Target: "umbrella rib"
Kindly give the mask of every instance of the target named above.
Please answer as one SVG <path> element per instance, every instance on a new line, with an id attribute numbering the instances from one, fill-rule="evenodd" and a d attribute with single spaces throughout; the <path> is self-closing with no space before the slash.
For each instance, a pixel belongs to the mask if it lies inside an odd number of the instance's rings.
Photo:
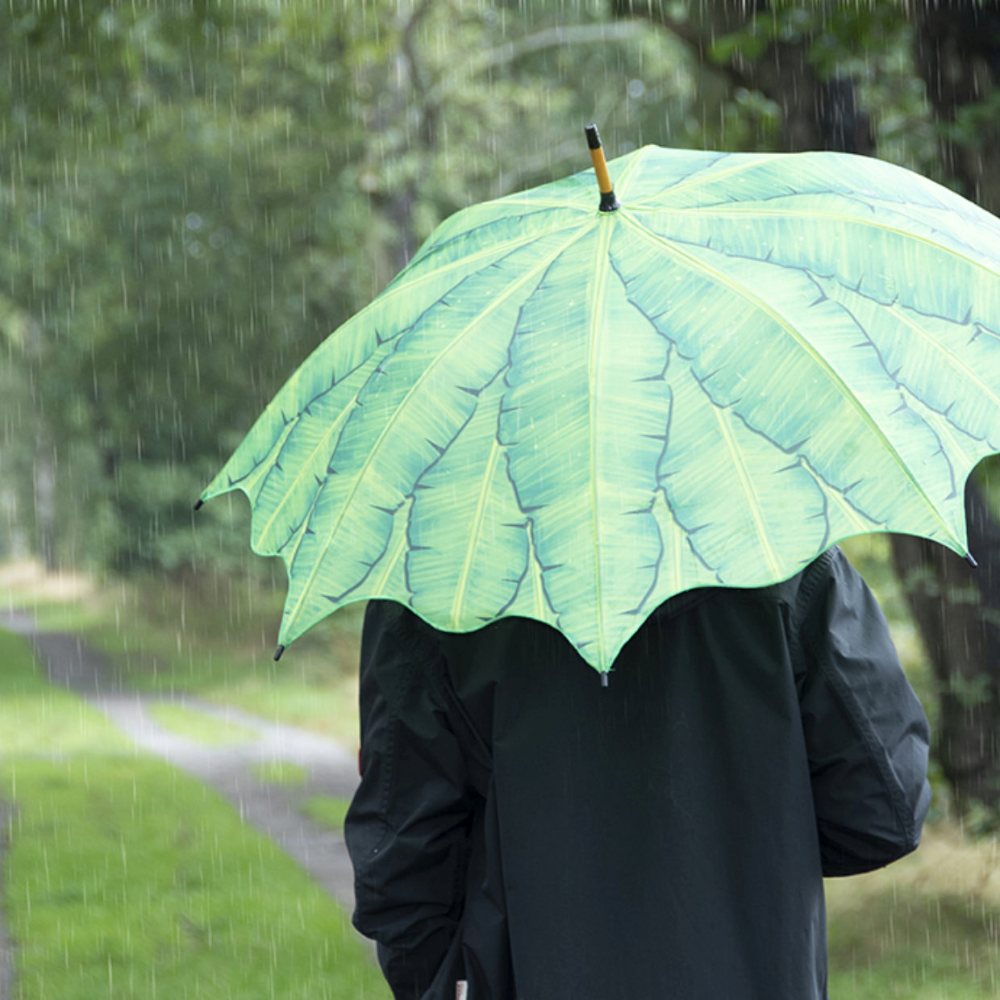
<path id="1" fill-rule="evenodd" d="M 925 330 L 911 320 L 894 303 L 885 307 L 913 332 L 917 335 L 937 353 L 951 359 L 956 367 L 972 382 L 979 386 L 995 406 L 1000 407 L 1000 395 L 963 359 L 959 355 L 946 352 L 937 340 L 929 335 Z M 913 396 L 920 398 L 914 391 Z"/>
<path id="2" fill-rule="evenodd" d="M 624 168 L 614 177 L 614 182 L 618 189 L 619 196 L 623 198 L 627 196 L 628 190 L 628 183 L 632 175 L 638 168 L 644 159 L 648 158 L 650 147 L 643 147 L 632 156 Z"/>
<path id="3" fill-rule="evenodd" d="M 590 317 L 588 365 L 590 452 L 590 480 L 592 535 L 594 543 L 595 602 L 598 612 L 596 616 L 597 645 L 603 656 L 605 645 L 603 614 L 599 528 L 597 473 L 597 379 L 599 367 L 597 356 L 601 327 L 600 320 L 603 309 L 607 283 L 611 269 L 609 249 L 613 230 L 612 225 L 604 225 L 599 231 L 599 236 L 595 248 L 595 267 L 593 277 L 589 283 L 590 297 Z"/>
<path id="4" fill-rule="evenodd" d="M 661 189 L 647 197 L 651 198 L 660 197 L 666 192 L 673 194 L 695 185 L 705 183 L 743 172 L 766 163 L 779 159 L 789 154 L 755 155 L 751 154 L 753 158 L 713 172 L 709 169 L 717 164 L 729 154 L 720 153 L 717 158 L 705 167 L 686 175 L 674 184 Z M 635 207 L 641 206 L 641 201 Z"/>
<path id="5" fill-rule="evenodd" d="M 390 557 L 382 568 L 372 592 L 373 596 L 378 596 L 383 593 L 397 566 L 401 556 L 408 552 L 408 540 L 405 528 L 397 532 L 392 532 L 398 535 L 395 546 L 391 548 L 388 544 L 379 559 L 372 568 L 373 570 L 386 556 Z"/>
<path id="6" fill-rule="evenodd" d="M 371 310 L 382 308 L 400 294 L 412 294 L 414 288 L 446 274 L 449 270 L 466 268 L 471 272 L 475 268 L 468 266 L 492 258 L 500 258 L 521 247 L 529 245 L 541 238 L 566 230 L 564 224 L 524 236 L 492 244 L 477 252 L 462 257 L 416 275 L 411 275 L 404 281 L 399 280 L 407 271 L 403 272 L 371 302 L 357 313 L 331 334 L 331 339 L 339 337 L 354 329 Z M 583 225 L 591 219 L 587 218 L 578 225 Z"/>
<path id="7" fill-rule="evenodd" d="M 263 543 L 286 504 L 294 495 L 297 488 L 312 472 L 312 464 L 323 449 L 329 453 L 327 448 L 329 441 L 340 433 L 354 411 L 352 404 L 356 405 L 359 394 L 367 383 L 366 379 L 355 391 L 339 414 L 330 424 L 308 456 L 301 462 L 299 470 L 289 486 L 284 489 L 282 497 L 269 518 L 258 534 L 258 542 Z M 349 374 L 353 375 L 375 361 L 374 368 L 382 360 L 376 351 L 368 358 L 364 364 Z"/>
<path id="8" fill-rule="evenodd" d="M 841 394 L 880 440 L 902 474 L 904 479 L 909 482 L 919 497 L 923 499 L 950 538 L 964 551 L 964 545 L 944 520 L 895 447 L 859 399 L 847 386 L 839 374 L 805 338 L 801 336 L 794 326 L 767 305 L 761 298 L 735 282 L 722 272 L 699 260 L 662 236 L 647 229 L 629 216 L 623 214 L 623 221 L 642 237 L 660 247 L 686 265 L 727 286 L 762 312 L 771 317 L 827 374 L 839 389 Z"/>
<path id="9" fill-rule="evenodd" d="M 824 212 L 803 211 L 788 209 L 777 210 L 748 207 L 744 209 L 729 208 L 725 210 L 696 208 L 644 208 L 640 205 L 630 206 L 631 212 L 678 215 L 694 215 L 701 217 L 751 216 L 756 217 L 767 216 L 777 218 L 798 218 L 810 220 L 823 220 L 837 222 L 847 225 L 854 224 L 920 242 L 928 246 L 949 254 L 996 277 L 1000 272 L 1000 266 L 992 267 L 953 248 L 911 231 L 884 224 L 873 218 Z M 940 315 L 941 320 L 950 318 Z M 758 260 L 762 258 L 748 258 Z"/>
<path id="10" fill-rule="evenodd" d="M 583 195 L 579 205 L 566 201 L 525 198 L 519 195 L 504 196 L 492 204 L 498 205 L 521 205 L 562 211 L 571 210 L 576 210 L 587 215 L 591 215 L 591 199 L 588 190 L 586 203 L 583 202 Z"/>
<path id="11" fill-rule="evenodd" d="M 542 275 L 554 260 L 578 239 L 578 231 L 582 226 L 572 229 L 572 235 L 516 281 L 512 283 L 492 300 L 484 311 L 479 314 L 455 335 L 443 352 L 420 375 L 397 406 L 368 452 L 367 457 L 358 472 L 349 493 L 340 506 L 340 513 L 329 530 L 321 552 L 326 552 L 365 476 L 379 450 L 381 444 L 404 409 L 407 402 L 447 355 L 460 344 L 484 319 L 534 278 Z M 296 602 L 296 612 L 301 605 L 302 599 L 314 582 L 322 560 L 321 556 L 316 558 L 312 569 L 301 589 L 299 598 Z"/>
<path id="12" fill-rule="evenodd" d="M 779 564 L 770 541 L 758 498 L 735 438 L 724 411 L 715 405 L 713 411 L 737 472 L 743 492 L 747 500 L 753 522 L 772 576 L 777 579 L 782 576 Z"/>
<path id="13" fill-rule="evenodd" d="M 858 533 L 865 533 L 884 528 L 884 523 L 877 520 L 851 502 L 847 495 L 847 491 L 838 487 L 821 474 L 806 457 L 799 455 L 799 464 L 812 478 L 828 502 L 832 499 L 838 508 L 858 529 Z"/>
<path id="14" fill-rule="evenodd" d="M 977 437 L 959 427 L 946 414 L 932 407 L 924 400 L 903 384 L 900 389 L 905 398 L 910 397 L 906 404 L 912 409 L 930 426 L 941 444 L 941 450 L 951 472 L 953 491 L 957 492 L 958 484 L 956 480 L 955 465 L 952 461 L 951 454 L 961 457 L 967 464 L 968 471 L 983 457 L 993 451 L 987 439 Z M 969 448 L 956 436 L 956 432 L 969 438 L 970 442 L 986 446 L 980 449 L 976 448 Z M 946 451 L 944 447 L 946 441 L 952 451 Z"/>
<path id="15" fill-rule="evenodd" d="M 461 610 L 473 560 L 483 523 L 488 494 L 499 459 L 502 454 L 502 447 L 494 436 L 479 495 L 461 571 L 456 586 L 451 611 L 451 622 L 453 626 L 461 622 Z"/>
<path id="16" fill-rule="evenodd" d="M 548 215 L 553 209 L 582 211 L 582 207 L 564 204 L 548 203 L 536 211 L 531 211 L 520 213 L 502 213 L 479 224 L 463 230 L 448 238 L 433 244 L 428 243 L 421 247 L 408 266 L 408 270 L 420 268 L 437 254 L 445 249 L 468 240 L 474 235 L 504 222 L 514 219 L 520 224 L 531 217 Z M 545 235 L 549 232 L 557 231 L 561 226 L 554 222 L 550 228 L 538 235 Z M 406 269 L 394 278 L 393 283 L 399 282 L 406 273 Z M 471 258 L 461 257 L 463 261 Z M 531 206 L 532 202 L 523 202 Z"/>
<path id="17" fill-rule="evenodd" d="M 251 491 L 254 487 L 266 480 L 273 469 L 273 464 L 265 467 L 265 463 L 276 450 L 280 451 L 292 433 L 297 422 L 293 419 L 288 421 L 260 459 L 253 462 L 249 471 L 234 479 L 230 475 L 228 486 L 218 492 L 234 488 L 242 490 L 248 498 L 252 500 Z M 202 494 L 207 499 L 215 495 L 211 492 L 213 483 Z"/>

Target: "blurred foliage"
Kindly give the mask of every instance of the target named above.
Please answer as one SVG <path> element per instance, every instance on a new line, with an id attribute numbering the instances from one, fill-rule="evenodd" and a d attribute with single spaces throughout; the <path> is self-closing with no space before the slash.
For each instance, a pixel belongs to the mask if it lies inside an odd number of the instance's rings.
<path id="1" fill-rule="evenodd" d="M 587 165 L 580 126 L 596 117 L 613 153 L 663 136 L 665 122 L 682 117 L 695 89 L 679 41 L 638 22 L 613 22 L 601 5 L 497 5 L 439 2 L 318 5 L 300 0 L 223 5 L 200 0 L 153 5 L 87 0 L 71 5 L 51 1 L 0 13 L 0 222 L 7 236 L 0 254 L 0 556 L 28 548 L 55 564 L 179 570 L 206 560 L 247 566 L 245 532 L 228 530 L 233 514 L 205 509 L 192 531 L 191 503 L 281 383 L 323 338 L 382 288 L 441 219 L 465 204 L 559 176 Z"/>

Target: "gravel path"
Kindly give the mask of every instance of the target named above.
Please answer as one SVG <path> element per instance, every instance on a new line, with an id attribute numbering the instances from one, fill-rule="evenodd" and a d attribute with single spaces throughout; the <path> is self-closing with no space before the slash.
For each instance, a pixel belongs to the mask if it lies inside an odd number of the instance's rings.
<path id="1" fill-rule="evenodd" d="M 272 839 L 349 912 L 353 909 L 353 873 L 342 835 L 307 818 L 298 810 L 303 800 L 318 794 L 351 797 L 358 781 L 356 758 L 332 740 L 286 725 L 271 722 L 240 711 L 181 696 L 135 694 L 122 689 L 107 658 L 67 633 L 36 633 L 31 619 L 16 612 L 0 612 L 0 627 L 28 636 L 52 683 L 71 689 L 104 715 L 141 748 L 198 778 L 231 801 L 244 820 Z M 216 747 L 188 739 L 159 726 L 148 710 L 162 701 L 169 701 L 254 731 L 256 735 L 244 742 Z M 292 785 L 267 783 L 257 775 L 258 765 L 276 762 L 291 764 L 306 770 L 306 781 Z M 0 919 L 0 998 L 10 995 L 11 967 L 9 942 Z M 8 822 L 0 811 L 0 867 Z"/>

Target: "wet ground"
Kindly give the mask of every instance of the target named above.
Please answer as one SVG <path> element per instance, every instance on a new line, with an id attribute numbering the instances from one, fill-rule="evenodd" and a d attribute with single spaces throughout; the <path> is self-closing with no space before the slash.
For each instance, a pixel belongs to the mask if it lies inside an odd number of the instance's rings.
<path id="1" fill-rule="evenodd" d="M 84 698 L 141 748 L 182 769 L 218 791 L 231 802 L 245 821 L 272 839 L 349 912 L 353 907 L 353 874 L 342 835 L 303 816 L 299 809 L 304 800 L 319 794 L 350 798 L 358 780 L 356 757 L 328 738 L 184 696 L 135 694 L 116 686 L 108 659 L 69 634 L 35 632 L 31 619 L 16 612 L 0 613 L 0 627 L 28 636 L 52 683 L 63 686 Z M 255 736 L 237 744 L 214 746 L 183 737 L 158 725 L 149 712 L 155 702 L 170 701 L 254 731 Z M 260 764 L 283 763 L 304 769 L 306 780 L 292 784 L 270 784 L 257 774 Z M 10 943 L 0 919 L 0 998 L 11 994 L 12 967 Z M 0 853 L 4 850 L 7 825 L 0 803 Z"/>

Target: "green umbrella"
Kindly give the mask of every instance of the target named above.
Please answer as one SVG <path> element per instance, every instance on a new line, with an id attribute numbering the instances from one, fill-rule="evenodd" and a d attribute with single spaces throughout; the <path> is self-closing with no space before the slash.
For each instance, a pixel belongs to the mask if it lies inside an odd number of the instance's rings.
<path id="1" fill-rule="evenodd" d="M 590 171 L 458 212 L 439 227 L 386 290 L 327 339 L 282 388 L 201 499 L 240 488 L 251 500 L 253 550 L 283 557 L 290 579 L 278 650 L 343 604 L 377 596 L 394 598 L 442 629 L 465 631 L 502 616 L 530 616 L 560 628 L 588 662 L 604 673 L 649 612 L 673 594 L 704 585 L 761 586 L 789 577 L 839 539 L 873 530 L 920 534 L 966 554 L 963 484 L 979 458 L 1000 450 L 1000 222 L 950 191 L 898 166 L 847 154 L 722 154 L 647 146 L 608 164 L 620 205 L 605 178 L 599 207 Z"/>

